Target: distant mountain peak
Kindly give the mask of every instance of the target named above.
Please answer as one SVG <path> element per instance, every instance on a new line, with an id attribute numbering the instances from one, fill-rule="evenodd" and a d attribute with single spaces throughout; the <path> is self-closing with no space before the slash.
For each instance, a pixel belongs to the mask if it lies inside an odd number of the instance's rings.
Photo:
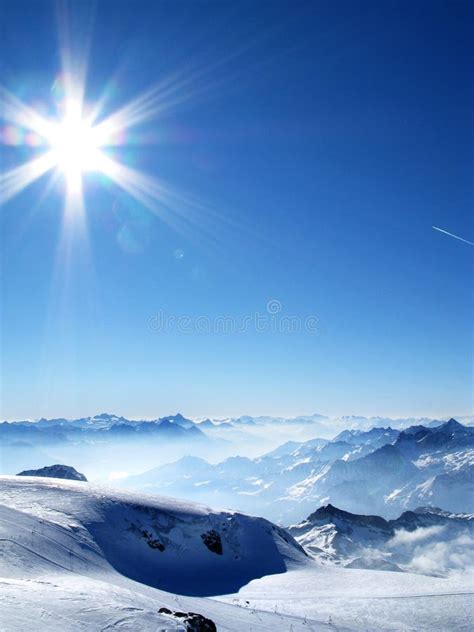
<path id="1" fill-rule="evenodd" d="M 357 514 L 345 511 L 336 507 L 329 503 L 328 504 L 318 509 L 307 518 L 307 522 L 313 523 L 322 521 L 325 522 L 329 519 L 336 519 L 348 523 L 353 523 L 361 525 L 370 525 L 385 530 L 389 528 L 386 520 L 380 516 Z"/>
<path id="2" fill-rule="evenodd" d="M 463 429 L 466 427 L 453 418 L 450 418 L 449 420 L 437 428 L 454 429 Z"/>
<path id="3" fill-rule="evenodd" d="M 428 514 L 426 513 L 440 514 L 442 515 L 448 513 L 442 509 L 438 507 L 431 506 L 427 505 L 429 506 L 421 506 L 414 509 L 413 512 L 416 514 Z"/>
<path id="4" fill-rule="evenodd" d="M 179 426 L 185 429 L 189 429 L 195 427 L 195 423 L 191 420 L 185 417 L 181 413 L 177 413 L 174 415 L 170 415 L 163 417 L 159 418 L 157 421 L 162 424 L 166 422 L 174 424 L 175 426 Z"/>
<path id="5" fill-rule="evenodd" d="M 107 420 L 115 420 L 117 419 L 124 420 L 125 418 L 119 415 L 114 414 L 105 412 L 98 414 L 91 418 L 91 419 L 96 420 L 94 419 Z"/>
<path id="6" fill-rule="evenodd" d="M 34 470 L 25 470 L 17 474 L 19 476 L 25 476 L 42 477 L 64 479 L 87 482 L 85 475 L 77 471 L 74 467 L 61 464 L 54 464 L 56 465 L 46 466 L 42 468 Z"/>

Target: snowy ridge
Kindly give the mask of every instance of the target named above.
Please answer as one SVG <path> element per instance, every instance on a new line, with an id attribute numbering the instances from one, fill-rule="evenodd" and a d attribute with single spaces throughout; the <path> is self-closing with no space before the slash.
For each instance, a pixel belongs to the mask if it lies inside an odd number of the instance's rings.
<path id="1" fill-rule="evenodd" d="M 419 572 L 439 576 L 455 570 L 472 571 L 474 567 L 474 555 L 470 552 L 474 543 L 474 516 L 467 514 L 455 514 L 435 508 L 426 507 L 404 512 L 398 519 L 386 520 L 379 516 L 363 515 L 346 512 L 329 504 L 320 508 L 299 524 L 289 527 L 288 531 L 318 560 L 325 563 L 342 564 L 349 568 Z M 429 567 L 418 564 L 421 556 L 429 559 L 433 549 L 438 553 L 431 555 L 432 563 Z"/>
<path id="2" fill-rule="evenodd" d="M 55 479 L 15 478 L 1 478 L 0 499 L 16 511 L 25 511 L 47 521 L 53 519 L 55 524 L 68 529 L 70 512 L 101 550 L 107 562 L 123 574 L 142 583 L 173 592 L 204 595 L 235 591 L 242 585 L 259 575 L 286 571 L 286 563 L 304 561 L 305 555 L 301 547 L 283 530 L 262 519 L 224 511 L 216 512 L 207 507 L 161 497 L 152 497 L 123 492 L 115 492 L 99 487 Z M 30 504 L 35 497 L 41 499 L 41 504 L 36 503 Z"/>
<path id="3" fill-rule="evenodd" d="M 17 476 L 25 476 L 48 477 L 63 479 L 75 480 L 87 482 L 85 475 L 79 472 L 74 468 L 70 466 L 59 464 L 48 466 L 35 470 L 26 470 L 18 473 Z"/>
<path id="4" fill-rule="evenodd" d="M 268 572 L 286 572 L 287 567 L 296 567 L 310 563 L 300 546 L 287 533 L 264 520 L 227 512 L 215 512 L 206 507 L 170 499 L 145 497 L 111 490 L 73 481 L 55 479 L 0 477 L 0 523 L 2 624 L 9 630 L 27 630 L 35 619 L 35 629 L 44 631 L 117 629 L 134 631 L 183 630 L 183 623 L 158 609 L 201 613 L 216 623 L 218 631 L 259 630 L 277 629 L 283 618 L 270 613 L 255 614 L 241 607 L 223 604 L 206 599 L 201 595 L 234 591 L 245 583 Z M 284 617 L 286 629 L 305 630 L 302 617 Z M 309 629 L 320 630 L 326 627 L 314 621 Z M 155 587 L 174 589 L 177 595 Z M 218 539 L 213 530 L 221 537 L 221 547 L 216 544 Z M 184 593 L 199 595 L 194 597 L 180 596 Z"/>

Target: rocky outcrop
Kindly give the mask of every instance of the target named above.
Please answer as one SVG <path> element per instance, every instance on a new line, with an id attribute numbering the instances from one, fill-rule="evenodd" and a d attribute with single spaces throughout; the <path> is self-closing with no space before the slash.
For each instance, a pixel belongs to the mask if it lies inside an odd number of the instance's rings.
<path id="1" fill-rule="evenodd" d="M 201 537 L 204 543 L 210 551 L 215 553 L 222 556 L 223 551 L 222 542 L 221 538 L 218 532 L 214 530 L 211 530 L 201 535 Z"/>
<path id="2" fill-rule="evenodd" d="M 25 470 L 17 474 L 19 476 L 29 476 L 44 477 L 64 479 L 87 482 L 85 475 L 79 472 L 73 467 L 61 464 L 54 464 L 56 465 L 46 466 L 42 468 L 34 470 Z"/>
<path id="3" fill-rule="evenodd" d="M 185 628 L 186 632 L 218 632 L 215 624 L 212 620 L 207 618 L 200 614 L 191 612 L 185 613 L 186 612 L 173 611 L 164 607 L 158 610 L 158 614 L 163 614 L 179 620 L 186 626 Z"/>
<path id="4" fill-rule="evenodd" d="M 146 530 L 142 530 L 142 535 L 145 540 L 150 548 L 159 550 L 161 552 L 165 551 L 165 547 L 162 542 L 161 543 L 159 539 L 153 537 L 153 535 Z"/>

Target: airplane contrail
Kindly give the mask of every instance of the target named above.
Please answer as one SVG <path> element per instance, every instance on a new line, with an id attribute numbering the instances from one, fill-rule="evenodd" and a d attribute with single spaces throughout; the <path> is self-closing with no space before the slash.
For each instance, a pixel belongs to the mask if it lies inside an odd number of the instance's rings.
<path id="1" fill-rule="evenodd" d="M 447 231 L 441 228 L 434 226 L 432 226 L 433 229 L 463 242 L 468 244 L 474 247 L 474 243 L 461 237 Z"/>

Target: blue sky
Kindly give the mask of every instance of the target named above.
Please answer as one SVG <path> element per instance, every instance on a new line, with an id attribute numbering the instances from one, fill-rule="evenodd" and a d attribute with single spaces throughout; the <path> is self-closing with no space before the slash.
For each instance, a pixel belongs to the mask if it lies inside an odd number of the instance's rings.
<path id="1" fill-rule="evenodd" d="M 199 203 L 183 204 L 170 215 L 155 214 L 99 175 L 85 175 L 86 233 L 71 234 L 70 258 L 60 249 L 65 187 L 61 178 L 47 190 L 48 177 L 41 178 L 4 204 L 0 217 L 2 281 L 2 417 L 81 416 L 105 410 L 135 417 L 152 417 L 178 411 L 188 415 L 275 414 L 290 415 L 303 413 L 442 416 L 465 414 L 472 410 L 472 299 L 473 247 L 431 229 L 433 224 L 472 241 L 472 4 L 465 2 L 338 2 L 303 3 L 101 2 L 94 9 L 77 2 L 70 18 L 76 51 L 89 33 L 87 100 L 94 102 L 106 91 L 105 115 L 175 72 L 190 68 L 191 84 L 177 91 L 177 104 L 134 129 L 130 145 L 114 150 L 123 162 L 168 184 Z M 45 108 L 51 101 L 51 88 L 61 66 L 55 5 L 44 2 L 2 3 L 0 74 L 4 86 L 24 101 Z M 278 300 L 282 310 L 274 317 L 318 318 L 317 332 L 246 331 L 241 333 L 154 330 L 150 324 L 156 316 L 214 319 L 222 315 L 239 322 L 265 310 L 269 301 Z M 29 158 L 31 148 L 1 147 L 3 172 Z M 173 220 L 181 213 L 186 219 L 176 227 Z"/>

